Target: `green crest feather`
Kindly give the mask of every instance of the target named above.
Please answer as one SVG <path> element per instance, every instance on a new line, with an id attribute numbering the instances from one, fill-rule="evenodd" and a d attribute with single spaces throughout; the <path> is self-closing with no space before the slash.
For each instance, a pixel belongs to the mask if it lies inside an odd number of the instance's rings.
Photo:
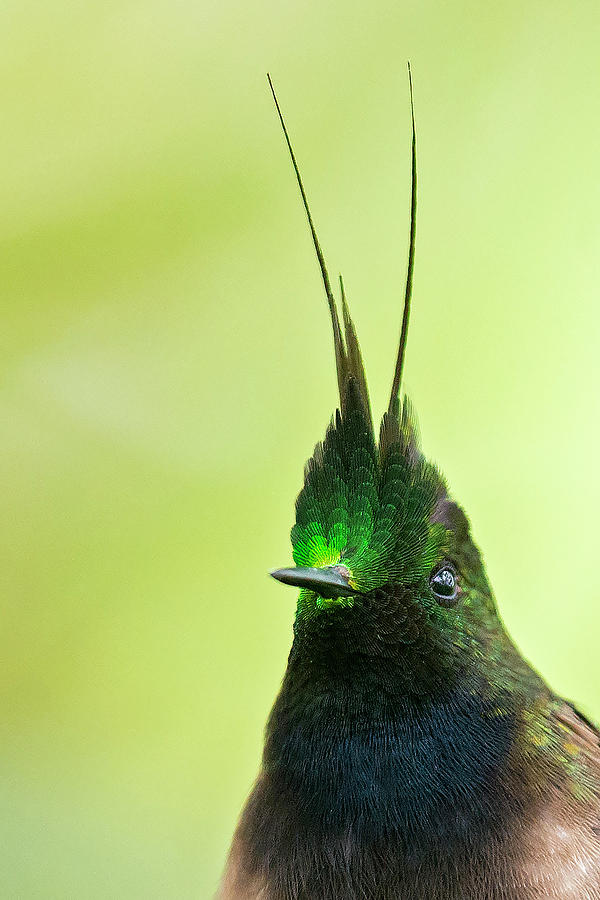
<path id="1" fill-rule="evenodd" d="M 412 86 L 409 66 L 412 129 L 411 210 L 409 253 L 401 332 L 388 409 L 382 418 L 378 446 L 374 433 L 366 378 L 356 331 L 350 315 L 341 275 L 340 280 L 343 332 L 341 327 L 328 273 L 292 145 L 270 76 L 268 78 L 300 191 L 323 281 L 332 323 L 340 405 L 323 441 L 317 447 L 305 470 L 305 482 L 296 504 L 297 519 L 291 533 L 294 561 L 300 567 L 342 566 L 347 569 L 351 587 L 360 592 L 368 592 L 392 580 L 400 580 L 404 583 L 416 582 L 428 572 L 443 552 L 445 528 L 430 523 L 436 502 L 445 492 L 445 484 L 437 469 L 425 460 L 420 451 L 415 420 L 407 400 L 400 406 L 400 391 L 408 328 L 414 261 L 416 218 L 416 143 Z"/>

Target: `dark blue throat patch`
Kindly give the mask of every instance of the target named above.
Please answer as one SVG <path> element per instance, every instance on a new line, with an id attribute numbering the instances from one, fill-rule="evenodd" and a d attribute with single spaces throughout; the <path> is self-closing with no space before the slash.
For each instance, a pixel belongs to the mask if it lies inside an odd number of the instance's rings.
<path id="1" fill-rule="evenodd" d="M 499 715 L 478 696 L 455 691 L 451 695 L 419 700 L 402 698 L 391 712 L 390 698 L 369 696 L 369 705 L 359 709 L 356 696 L 346 699 L 319 696 L 304 706 L 301 716 L 296 702 L 281 695 L 274 709 L 267 736 L 263 766 L 274 789 L 274 802 L 283 803 L 295 827 L 325 841 L 329 835 L 352 832 L 359 841 L 372 842 L 393 834 L 401 840 L 406 850 L 469 842 L 500 823 L 505 794 L 506 759 L 512 745 L 514 717 L 508 713 Z"/>

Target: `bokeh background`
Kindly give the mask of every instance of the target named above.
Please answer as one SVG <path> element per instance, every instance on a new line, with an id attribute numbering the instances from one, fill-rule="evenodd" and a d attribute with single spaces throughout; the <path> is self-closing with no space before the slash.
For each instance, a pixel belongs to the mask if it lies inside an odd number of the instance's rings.
<path id="1" fill-rule="evenodd" d="M 335 380 L 328 320 L 316 263 L 265 78 L 270 68 L 284 105 L 332 274 L 342 268 L 367 363 L 375 411 L 382 411 L 392 374 L 407 249 L 410 135 L 406 59 L 412 60 L 419 145 L 420 194 L 415 289 L 405 383 L 418 409 L 425 448 L 441 465 L 472 519 L 505 619 L 521 647 L 558 689 L 600 717 L 600 579 L 598 575 L 600 259 L 600 12 L 596 0 L 507 2 L 240 2 L 141 0 L 36 3 L 4 0 L 0 8 L 0 270 L 0 468 L 0 694 L 0 897 L 208 899 L 216 886 L 235 821 L 258 767 L 263 725 L 285 667 L 294 609 L 294 593 L 267 578 L 266 571 L 290 561 L 289 531 L 304 461 L 321 435 L 335 404 Z"/>

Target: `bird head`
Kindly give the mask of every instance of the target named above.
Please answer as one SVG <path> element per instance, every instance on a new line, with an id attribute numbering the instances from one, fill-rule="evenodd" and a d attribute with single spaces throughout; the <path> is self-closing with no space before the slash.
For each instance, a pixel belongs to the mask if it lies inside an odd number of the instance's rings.
<path id="1" fill-rule="evenodd" d="M 479 551 L 471 538 L 469 522 L 461 507 L 450 497 L 443 474 L 421 452 L 414 413 L 406 398 L 385 413 L 376 439 L 365 397 L 365 383 L 356 371 L 346 377 L 343 401 L 305 469 L 305 481 L 296 503 L 296 521 L 291 532 L 294 566 L 271 572 L 278 581 L 300 588 L 295 635 L 315 650 L 315 641 L 324 642 L 327 656 L 332 650 L 332 639 L 340 659 L 352 655 L 364 658 L 394 660 L 410 670 L 412 686 L 442 680 L 486 657 L 502 629 Z"/>
<path id="2" fill-rule="evenodd" d="M 399 400 L 408 327 L 414 258 L 416 211 L 416 144 L 413 112 L 412 119 L 412 190 L 409 256 L 401 333 L 389 402 L 377 435 L 373 425 L 366 379 L 355 328 L 349 312 L 341 278 L 341 320 L 284 120 L 273 90 L 277 108 L 300 189 L 322 275 L 332 323 L 340 403 L 323 440 L 306 466 L 304 484 L 296 503 L 296 522 L 291 531 L 294 566 L 270 572 L 278 581 L 300 588 L 295 636 L 320 634 L 326 641 L 341 630 L 340 652 L 367 657 L 398 658 L 398 647 L 412 648 L 413 669 L 422 669 L 422 677 L 415 674 L 415 683 L 449 668 L 455 671 L 489 654 L 493 639 L 504 634 L 479 552 L 471 538 L 467 517 L 450 496 L 442 473 L 422 454 L 415 417 L 407 399 Z"/>

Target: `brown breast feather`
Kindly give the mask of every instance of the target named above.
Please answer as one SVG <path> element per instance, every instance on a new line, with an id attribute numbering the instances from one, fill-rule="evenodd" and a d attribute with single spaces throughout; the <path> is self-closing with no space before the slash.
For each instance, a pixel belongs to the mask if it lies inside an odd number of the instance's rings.
<path id="1" fill-rule="evenodd" d="M 600 736 L 597 730 L 568 703 L 563 703 L 555 716 L 560 729 L 567 731 L 567 741 L 575 747 L 577 758 L 586 775 L 590 786 L 584 799 L 577 799 L 567 784 L 549 791 L 542 801 L 534 818 L 520 827 L 514 837 L 522 849 L 522 864 L 516 868 L 516 880 L 521 882 L 524 900 L 571 900 L 600 900 Z"/>

